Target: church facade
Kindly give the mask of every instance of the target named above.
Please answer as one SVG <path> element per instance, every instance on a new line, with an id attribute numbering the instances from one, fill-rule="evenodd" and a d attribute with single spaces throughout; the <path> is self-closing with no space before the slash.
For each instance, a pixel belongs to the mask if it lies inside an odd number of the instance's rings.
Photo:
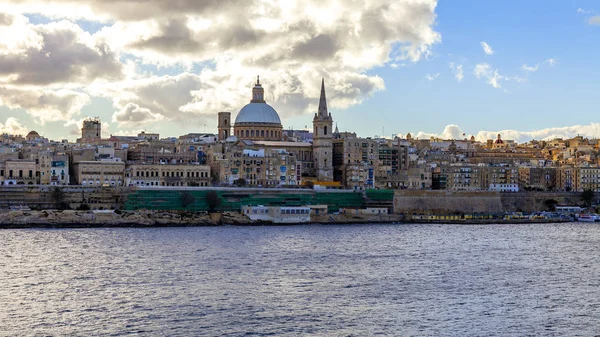
<path id="1" fill-rule="evenodd" d="M 329 183 L 333 182 L 333 119 L 327 108 L 324 81 L 322 79 L 320 97 L 318 110 L 313 119 L 313 129 L 312 142 L 296 140 L 284 135 L 281 120 L 276 110 L 267 103 L 264 98 L 264 90 L 258 77 L 252 89 L 251 101 L 239 110 L 232 125 L 232 119 L 231 112 L 218 112 L 218 136 L 219 144 L 215 145 L 210 154 L 212 158 L 213 172 L 219 172 L 218 181 L 227 185 L 242 179 L 254 186 L 273 186 L 273 178 L 264 181 L 255 178 L 268 176 L 277 171 L 281 176 L 280 185 L 300 184 L 304 181 L 309 180 L 317 182 Z M 237 164 L 245 162 L 243 155 L 262 150 L 268 156 L 282 156 L 276 161 L 265 159 L 264 163 L 281 163 L 274 168 L 267 165 L 261 167 L 245 168 Z M 294 179 L 290 179 L 290 171 L 295 175 Z M 294 157 L 294 161 L 288 160 L 286 156 Z M 236 158 L 235 154 L 241 158 Z"/>

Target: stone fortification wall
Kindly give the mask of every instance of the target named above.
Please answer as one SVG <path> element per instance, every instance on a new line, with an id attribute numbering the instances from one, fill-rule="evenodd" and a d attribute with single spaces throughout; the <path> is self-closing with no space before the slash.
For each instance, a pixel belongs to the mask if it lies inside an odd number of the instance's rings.
<path id="1" fill-rule="evenodd" d="M 502 207 L 505 211 L 510 211 L 535 212 L 549 210 L 548 205 L 545 201 L 554 200 L 560 205 L 582 205 L 581 192 L 521 192 L 517 193 L 501 193 Z"/>
<path id="2" fill-rule="evenodd" d="M 130 189 L 126 188 L 112 187 L 93 187 L 71 186 L 26 185 L 17 185 L 15 186 L 0 186 L 0 209 L 8 209 L 12 207 L 27 206 L 35 210 L 51 209 L 56 208 L 63 203 L 70 208 L 75 209 L 84 203 L 93 209 L 120 209 Z M 60 193 L 54 193 L 58 189 Z"/>
<path id="3" fill-rule="evenodd" d="M 504 193 L 487 191 L 469 192 L 463 191 L 397 190 L 394 195 L 394 213 L 486 213 L 509 212 L 536 212 L 549 210 L 547 201 L 552 200 L 561 205 L 582 205 L 581 193 L 573 192 L 534 192 Z"/>
<path id="4" fill-rule="evenodd" d="M 394 195 L 394 213 L 442 213 L 446 214 L 451 213 L 493 213 L 502 212 L 502 202 L 500 193 L 487 191 L 479 192 L 456 191 L 408 190 L 397 190 Z"/>

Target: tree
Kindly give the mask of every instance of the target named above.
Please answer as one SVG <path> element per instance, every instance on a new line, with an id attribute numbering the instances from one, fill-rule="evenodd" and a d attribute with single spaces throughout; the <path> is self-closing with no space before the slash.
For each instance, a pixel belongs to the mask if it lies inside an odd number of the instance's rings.
<path id="1" fill-rule="evenodd" d="M 244 178 L 240 178 L 236 180 L 235 179 L 234 184 L 238 187 L 245 187 L 247 184 L 246 180 Z"/>
<path id="2" fill-rule="evenodd" d="M 184 208 L 186 208 L 190 205 L 194 203 L 196 199 L 195 198 L 192 194 L 186 191 L 187 192 L 183 192 L 180 197 L 181 205 Z"/>
<path id="3" fill-rule="evenodd" d="M 65 201 L 65 195 L 63 190 L 59 187 L 54 187 L 51 192 L 51 198 L 55 205 L 56 210 L 57 209 L 64 210 L 68 208 L 68 204 Z"/>
<path id="4" fill-rule="evenodd" d="M 90 210 L 90 206 L 87 204 L 84 203 L 80 204 L 77 208 L 77 210 Z"/>
<path id="5" fill-rule="evenodd" d="M 221 205 L 222 200 L 220 198 L 217 192 L 215 191 L 210 191 L 206 194 L 205 199 L 208 206 L 208 211 L 211 213 L 215 212 L 216 208 Z"/>
<path id="6" fill-rule="evenodd" d="M 559 203 L 556 200 L 552 199 L 548 199 L 543 202 L 550 211 L 554 211 L 556 209 L 556 205 Z"/>
<path id="7" fill-rule="evenodd" d="M 589 189 L 587 189 L 582 192 L 581 197 L 582 201 L 584 202 L 587 207 L 590 207 L 595 198 L 595 195 L 593 191 Z"/>

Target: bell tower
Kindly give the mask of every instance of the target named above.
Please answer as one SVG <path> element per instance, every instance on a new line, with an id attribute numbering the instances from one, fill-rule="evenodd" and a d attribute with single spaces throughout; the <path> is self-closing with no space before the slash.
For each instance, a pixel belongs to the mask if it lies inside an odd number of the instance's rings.
<path id="1" fill-rule="evenodd" d="M 218 139 L 219 141 L 227 139 L 231 134 L 231 112 L 219 112 L 218 115 Z"/>
<path id="2" fill-rule="evenodd" d="M 313 119 L 313 155 L 316 173 L 318 181 L 327 182 L 333 181 L 333 168 L 332 157 L 333 147 L 332 143 L 333 137 L 333 129 L 332 131 L 333 122 L 332 115 L 328 112 L 324 84 L 324 79 L 322 79 L 320 98 L 318 110 Z"/>

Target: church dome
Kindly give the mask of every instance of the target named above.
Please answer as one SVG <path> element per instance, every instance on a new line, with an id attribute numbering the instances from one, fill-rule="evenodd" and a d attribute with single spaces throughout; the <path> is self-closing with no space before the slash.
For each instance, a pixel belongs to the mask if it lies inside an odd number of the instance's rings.
<path id="1" fill-rule="evenodd" d="M 239 112 L 236 117 L 234 124 L 234 134 L 238 139 L 251 140 L 281 140 L 283 128 L 279 115 L 272 107 L 265 102 L 264 97 L 264 90 L 260 84 L 258 76 L 256 83 L 252 90 L 252 98 L 249 104 L 245 105 Z"/>
<path id="2" fill-rule="evenodd" d="M 242 108 L 237 115 L 235 120 L 235 124 L 260 123 L 273 124 L 281 125 L 281 121 L 279 116 L 275 109 L 269 105 L 265 103 L 255 103 L 251 102 Z"/>
<path id="3" fill-rule="evenodd" d="M 35 131 L 31 131 L 26 135 L 26 139 L 29 140 L 35 140 L 36 138 L 40 138 L 40 135 Z"/>

